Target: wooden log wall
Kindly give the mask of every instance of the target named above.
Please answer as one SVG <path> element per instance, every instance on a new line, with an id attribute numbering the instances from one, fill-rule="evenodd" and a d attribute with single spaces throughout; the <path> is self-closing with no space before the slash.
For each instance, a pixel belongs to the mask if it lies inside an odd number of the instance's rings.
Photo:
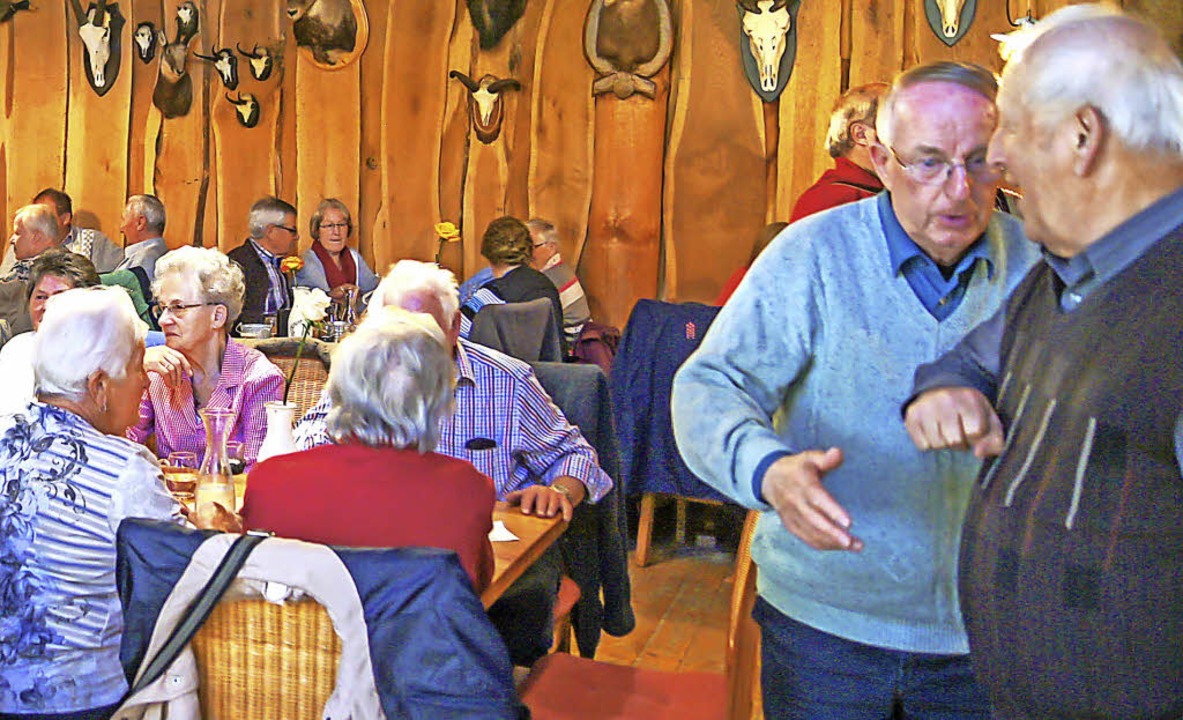
<path id="1" fill-rule="evenodd" d="M 949 57 L 1000 68 L 993 33 L 1008 31 L 1006 0 L 979 0 L 969 33 L 950 49 L 929 29 L 922 0 L 802 0 L 796 13 L 797 55 L 790 83 L 777 102 L 764 103 L 749 86 L 742 69 L 740 20 L 734 0 L 671 0 L 673 57 L 654 77 L 655 97 L 591 94 L 597 76 L 583 50 L 590 0 L 527 0 L 523 15 L 494 47 L 483 49 L 466 0 L 365 0 L 365 47 L 354 61 L 328 70 L 298 47 L 285 3 L 271 0 L 193 0 L 201 19 L 188 59 L 194 99 L 188 115 L 166 118 L 152 103 L 162 51 L 146 64 L 137 57 L 131 33 L 146 20 L 175 40 L 177 0 L 118 0 L 125 19 L 119 76 L 101 98 L 87 83 L 82 44 L 69 0 L 46 0 L 0 24 L 0 211 L 6 219 L 43 186 L 62 187 L 73 196 L 79 225 L 98 227 L 116 240 L 124 197 L 137 192 L 154 192 L 167 204 L 169 242 L 233 248 L 246 236 L 247 209 L 260 195 L 277 194 L 297 205 L 306 248 L 308 219 L 322 197 L 338 196 L 355 211 L 357 246 L 379 271 L 401 258 L 433 259 L 439 250 L 432 226 L 447 219 L 462 227 L 462 242 L 443 247 L 442 261 L 464 278 L 482 267 L 478 241 L 486 224 L 500 214 L 549 217 L 561 230 L 563 255 L 579 270 L 597 319 L 621 326 L 638 297 L 709 301 L 747 254 L 762 224 L 787 217 L 794 200 L 831 163 L 822 146 L 830 105 L 846 87 L 889 78 L 909 65 Z M 271 78 L 257 82 L 239 56 L 240 92 L 260 102 L 259 124 L 243 128 L 212 65 L 192 56 L 238 46 L 267 48 L 277 61 Z M 475 135 L 469 115 L 469 92 L 451 70 L 477 80 L 486 74 L 519 80 L 522 89 L 502 92 L 503 121 L 498 139 L 485 143 Z M 1152 18 L 1183 46 L 1183 5 L 1173 0 L 1125 0 L 1125 5 Z M 1070 0 L 1009 0 L 1012 15 L 1044 15 Z M 610 5 L 652 0 L 603 0 Z"/>

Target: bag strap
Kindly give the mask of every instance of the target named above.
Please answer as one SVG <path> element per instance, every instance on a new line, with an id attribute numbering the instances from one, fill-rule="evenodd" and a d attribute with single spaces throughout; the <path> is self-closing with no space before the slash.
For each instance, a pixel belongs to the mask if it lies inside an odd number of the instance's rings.
<path id="1" fill-rule="evenodd" d="M 236 576 L 250 554 L 259 543 L 268 538 L 267 534 L 247 534 L 238 536 L 208 581 L 197 596 L 184 617 L 177 625 L 168 639 L 153 658 L 146 664 L 143 672 L 125 696 L 124 701 L 158 679 L 173 662 L 201 627 Z"/>

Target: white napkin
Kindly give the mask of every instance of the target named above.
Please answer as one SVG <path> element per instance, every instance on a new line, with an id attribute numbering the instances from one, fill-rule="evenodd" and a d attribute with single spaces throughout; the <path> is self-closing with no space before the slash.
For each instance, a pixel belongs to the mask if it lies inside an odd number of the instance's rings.
<path id="1" fill-rule="evenodd" d="M 498 520 L 494 522 L 493 527 L 489 534 L 489 540 L 492 542 L 499 542 L 516 541 L 520 539 L 505 527 L 504 521 Z"/>

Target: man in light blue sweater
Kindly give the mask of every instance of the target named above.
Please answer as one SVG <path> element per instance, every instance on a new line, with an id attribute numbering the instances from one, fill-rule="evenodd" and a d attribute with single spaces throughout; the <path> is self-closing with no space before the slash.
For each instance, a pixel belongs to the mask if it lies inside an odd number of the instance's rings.
<path id="1" fill-rule="evenodd" d="M 763 630 L 763 686 L 767 718 L 879 720 L 898 712 L 909 718 L 989 718 L 989 703 L 972 674 L 955 588 L 960 530 L 977 461 L 952 451 L 924 454 L 914 448 L 899 420 L 899 407 L 909 394 L 914 366 L 935 359 L 996 310 L 1038 257 L 1037 247 L 1023 238 L 1016 220 L 992 211 L 1000 170 L 986 162 L 987 146 L 996 124 L 994 77 L 981 67 L 947 62 L 917 67 L 899 76 L 880 110 L 873 160 L 888 192 L 793 223 L 767 248 L 674 381 L 674 428 L 683 457 L 696 474 L 744 506 L 764 510 L 752 549 L 759 571 L 756 617 Z"/>

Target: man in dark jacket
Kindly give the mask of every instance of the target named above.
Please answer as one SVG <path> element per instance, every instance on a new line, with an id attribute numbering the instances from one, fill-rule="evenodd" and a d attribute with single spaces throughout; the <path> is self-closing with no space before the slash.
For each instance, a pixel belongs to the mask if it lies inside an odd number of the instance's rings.
<path id="1" fill-rule="evenodd" d="M 291 280 L 281 266 L 282 259 L 295 254 L 299 236 L 296 210 L 291 204 L 274 197 L 265 197 L 252 205 L 249 216 L 249 237 L 243 244 L 229 252 L 228 256 L 242 267 L 245 276 L 246 296 L 240 319 L 241 323 L 261 323 L 271 316 L 286 316 L 292 305 Z M 286 323 L 280 323 L 280 333 L 284 333 Z"/>

